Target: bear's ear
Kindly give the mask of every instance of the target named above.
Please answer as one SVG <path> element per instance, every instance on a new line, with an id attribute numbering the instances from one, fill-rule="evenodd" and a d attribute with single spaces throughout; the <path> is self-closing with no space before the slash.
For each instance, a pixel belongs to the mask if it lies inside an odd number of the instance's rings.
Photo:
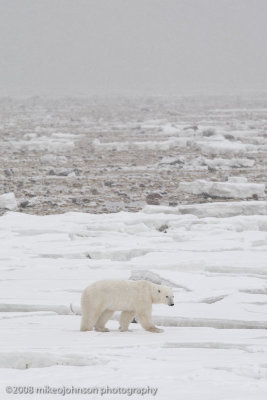
<path id="1" fill-rule="evenodd" d="M 160 290 L 158 290 L 158 293 L 160 293 Z"/>

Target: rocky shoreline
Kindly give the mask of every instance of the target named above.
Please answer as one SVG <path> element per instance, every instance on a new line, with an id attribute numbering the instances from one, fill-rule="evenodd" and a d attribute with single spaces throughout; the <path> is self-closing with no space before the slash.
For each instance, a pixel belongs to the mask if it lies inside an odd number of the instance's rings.
<path id="1" fill-rule="evenodd" d="M 220 201 L 220 197 L 212 196 L 204 192 L 196 194 L 183 192 L 179 187 L 181 182 L 192 182 L 198 180 L 225 182 L 230 177 L 246 177 L 248 182 L 266 184 L 267 148 L 267 99 L 261 95 L 251 98 L 235 96 L 222 97 L 147 98 L 131 99 L 63 98 L 53 99 L 37 97 L 25 99 L 0 98 L 0 195 L 11 192 L 15 194 L 18 204 L 17 210 L 27 213 L 43 215 L 77 211 L 93 213 L 106 213 L 122 211 L 138 211 L 148 204 L 175 206 L 181 204 L 201 203 L 211 201 Z M 231 201 L 232 197 L 225 197 L 224 201 Z M 4 213 L 6 209 L 0 208 L 0 215 Z"/>

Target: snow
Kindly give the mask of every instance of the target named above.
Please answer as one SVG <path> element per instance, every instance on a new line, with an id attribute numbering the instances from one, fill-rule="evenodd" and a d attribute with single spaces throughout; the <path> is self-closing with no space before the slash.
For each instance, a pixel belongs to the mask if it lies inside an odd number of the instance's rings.
<path id="1" fill-rule="evenodd" d="M 1 270 L 0 291 L 0 351 L 0 387 L 10 386 L 93 387 L 106 388 L 105 398 L 124 398 L 107 394 L 107 387 L 149 387 L 158 389 L 156 396 L 147 393 L 146 398 L 169 398 L 204 399 L 266 399 L 267 316 L 266 310 L 267 201 L 242 201 L 184 205 L 175 207 L 147 206 L 138 213 L 122 212 L 111 214 L 95 214 L 72 212 L 58 215 L 38 216 L 8 211 L 0 219 L 0 266 Z M 80 332 L 80 295 L 86 285 L 104 278 L 125 279 L 146 279 L 171 286 L 175 295 L 175 307 L 153 305 L 153 318 L 156 324 L 164 327 L 165 333 L 155 334 L 144 331 L 139 324 L 130 324 L 130 332 L 118 332 L 118 312 L 109 323 L 110 333 Z M 227 185 L 251 185 L 231 178 Z M 2 398 L 14 398 L 17 396 L 1 394 Z M 20 399 L 29 398 L 28 394 L 20 394 Z M 89 397 L 99 399 L 100 394 Z M 77 399 L 77 395 L 66 396 Z"/>

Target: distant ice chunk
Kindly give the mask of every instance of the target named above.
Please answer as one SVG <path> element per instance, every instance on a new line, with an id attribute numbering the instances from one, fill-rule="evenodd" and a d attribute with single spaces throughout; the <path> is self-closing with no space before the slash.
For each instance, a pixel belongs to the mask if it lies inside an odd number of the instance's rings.
<path id="1" fill-rule="evenodd" d="M 66 176 L 69 178 L 76 178 L 76 175 L 74 171 L 70 173 Z"/>
<path id="2" fill-rule="evenodd" d="M 228 182 L 237 183 L 247 183 L 247 179 L 246 177 L 242 177 L 238 176 L 239 177 L 233 176 L 229 176 L 228 178 Z"/>
<path id="3" fill-rule="evenodd" d="M 70 150 L 74 148 L 75 144 L 73 140 L 69 140 L 69 139 L 65 137 L 43 136 L 38 137 L 28 138 L 28 140 L 11 140 L 7 142 L 9 146 L 12 146 L 12 148 L 25 150 L 30 151 L 34 150 L 41 151 L 57 151 Z"/>
<path id="4" fill-rule="evenodd" d="M 159 163 L 159 165 L 165 165 L 163 164 L 172 165 L 181 165 L 185 163 L 185 158 L 183 156 L 175 157 L 169 156 L 165 156 L 167 157 L 163 157 Z"/>
<path id="5" fill-rule="evenodd" d="M 153 272 L 146 270 L 140 270 L 142 271 L 135 270 L 137 271 L 132 271 L 131 275 L 129 279 L 132 280 L 146 280 L 156 284 L 165 285 L 171 287 L 177 288 L 181 288 L 186 291 L 190 291 L 190 289 L 184 286 L 180 285 L 177 284 L 165 278 L 164 278 L 157 274 Z"/>
<path id="6" fill-rule="evenodd" d="M 159 316 L 153 316 L 153 320 L 156 325 L 164 326 L 181 327 L 210 327 L 220 329 L 267 329 L 267 322 L 260 320 L 238 320 L 218 318 L 219 319 L 211 318 L 192 317 L 187 318 L 183 317 Z"/>
<path id="7" fill-rule="evenodd" d="M 101 142 L 99 139 L 95 138 L 92 143 L 93 147 L 95 151 L 126 151 L 130 149 L 137 150 L 143 150 L 147 149 L 152 150 L 158 150 L 167 151 L 173 148 L 178 147 L 186 147 L 188 144 L 188 139 L 185 137 L 169 137 L 169 140 L 155 141 L 129 142 L 130 141 L 118 142 Z"/>
<path id="8" fill-rule="evenodd" d="M 46 154 L 40 158 L 40 160 L 42 164 L 53 165 L 59 165 L 63 164 L 67 162 L 67 158 L 64 156 L 60 156 L 53 154 Z"/>
<path id="9" fill-rule="evenodd" d="M 239 201 L 237 202 L 225 202 L 207 203 L 187 205 L 180 205 L 176 207 L 160 206 L 146 205 L 142 210 L 144 214 L 164 214 L 162 215 L 175 214 L 179 215 L 182 214 L 187 214 L 201 218 L 212 217 L 223 218 L 236 216 L 241 215 L 267 215 L 267 201 Z"/>
<path id="10" fill-rule="evenodd" d="M 255 162 L 255 161 L 251 159 L 239 158 L 233 158 L 229 159 L 225 158 L 215 158 L 213 159 L 203 159 L 203 163 L 209 167 L 209 168 L 216 169 L 221 169 L 242 168 L 248 168 L 253 166 Z"/>
<path id="11" fill-rule="evenodd" d="M 238 155 L 245 156 L 248 151 L 256 151 L 258 150 L 258 146 L 249 144 L 245 144 L 240 142 L 232 142 L 227 140 L 223 140 L 219 141 L 214 140 L 206 143 L 196 143 L 195 147 L 200 150 L 202 154 L 215 155 L 227 155 L 228 157 L 233 156 L 231 157 Z"/>
<path id="12" fill-rule="evenodd" d="M 267 215 L 267 201 L 245 201 L 243 202 L 231 202 L 225 203 L 221 202 L 215 203 L 205 203 L 197 205 L 183 205 L 178 207 L 178 211 L 182 214 L 191 214 L 201 218 L 210 217 L 216 217 L 220 218 L 227 217 L 242 215 Z"/>
<path id="13" fill-rule="evenodd" d="M 263 184 L 252 183 L 231 181 L 227 182 L 216 182 L 201 180 L 197 180 L 192 182 L 181 182 L 179 186 L 180 190 L 186 193 L 197 195 L 202 194 L 206 194 L 211 197 L 231 198 L 242 199 L 252 198 L 256 196 L 259 198 L 265 198 L 265 185 Z"/>
<path id="14" fill-rule="evenodd" d="M 168 123 L 167 125 L 166 123 L 166 125 L 162 127 L 162 130 L 163 134 L 169 135 L 173 135 L 178 133 L 179 132 L 179 128 L 173 124 Z"/>
<path id="15" fill-rule="evenodd" d="M 0 312 L 26 312 L 47 311 L 51 311 L 56 313 L 60 315 L 67 315 L 72 313 L 72 311 L 70 307 L 63 305 L 41 305 L 21 304 L 0 304 Z"/>
<path id="16" fill-rule="evenodd" d="M 7 194 L 0 195 L 0 209 L 5 209 L 13 211 L 14 210 L 18 207 L 18 204 L 16 199 L 14 193 L 10 192 L 11 193 L 5 193 Z"/>

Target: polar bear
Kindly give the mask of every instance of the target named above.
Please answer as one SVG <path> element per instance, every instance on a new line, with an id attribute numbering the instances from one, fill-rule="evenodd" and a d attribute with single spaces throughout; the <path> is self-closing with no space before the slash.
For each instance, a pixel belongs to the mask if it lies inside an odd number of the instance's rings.
<path id="1" fill-rule="evenodd" d="M 153 324 L 152 317 L 152 304 L 157 304 L 162 303 L 170 306 L 174 306 L 174 299 L 172 289 L 166 286 L 155 284 L 145 280 L 132 281 L 130 280 L 114 280 L 110 279 L 95 282 L 87 287 L 82 293 L 81 302 L 82 317 L 80 331 L 91 331 L 94 327 L 96 331 L 105 332 L 109 332 L 105 325 L 112 316 L 115 311 L 122 311 L 120 318 L 120 325 L 119 330 L 122 332 L 127 331 L 130 323 L 136 315 L 143 329 L 152 332 L 163 332 L 163 330 L 158 328 Z"/>

